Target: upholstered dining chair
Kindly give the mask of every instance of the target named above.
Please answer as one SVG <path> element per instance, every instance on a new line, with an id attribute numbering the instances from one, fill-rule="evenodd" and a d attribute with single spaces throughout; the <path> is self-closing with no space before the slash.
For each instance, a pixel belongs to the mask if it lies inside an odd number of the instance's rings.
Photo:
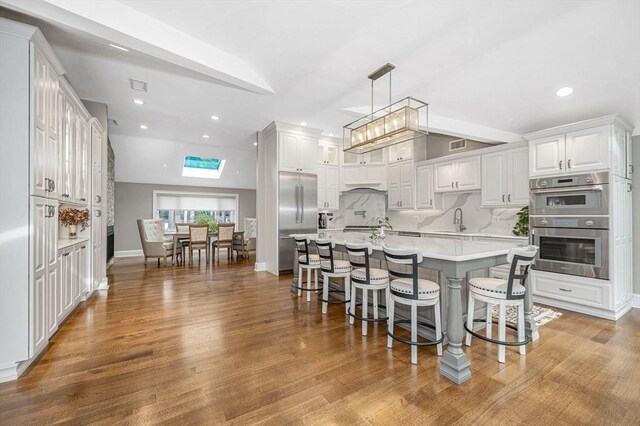
<path id="1" fill-rule="evenodd" d="M 189 238 L 179 238 L 178 241 L 180 243 L 180 247 L 182 252 L 182 259 L 184 260 L 186 257 L 186 251 L 189 245 Z M 181 234 L 189 234 L 189 224 L 187 223 L 179 223 L 181 224 L 176 224 L 176 233 Z"/>
<path id="2" fill-rule="evenodd" d="M 219 263 L 220 259 L 220 248 L 226 248 L 228 255 L 228 260 L 231 260 L 234 240 L 233 240 L 235 229 L 235 223 L 220 223 L 218 226 L 218 236 L 217 240 L 213 244 L 213 248 L 217 251 L 218 261 Z M 214 254 L 214 261 L 215 259 L 215 252 Z"/>
<path id="3" fill-rule="evenodd" d="M 244 235 L 234 235 L 233 250 L 238 253 L 242 252 L 243 257 L 247 259 L 251 251 L 256 252 L 256 237 L 257 231 L 255 218 L 244 218 Z"/>
<path id="4" fill-rule="evenodd" d="M 199 262 L 201 258 L 201 250 L 204 249 L 205 250 L 206 262 L 208 265 L 209 259 L 208 232 L 208 225 L 203 225 L 189 224 L 189 263 L 193 265 L 193 254 L 194 250 L 198 250 Z"/>
<path id="5" fill-rule="evenodd" d="M 160 259 L 162 259 L 166 266 L 166 259 L 173 256 L 173 243 L 171 237 L 165 237 L 164 232 L 164 221 L 161 219 L 138 219 L 137 223 L 143 250 L 146 265 L 149 258 L 158 258 L 158 267 L 160 264 Z M 177 252 L 177 256 L 181 256 L 181 252 Z"/>

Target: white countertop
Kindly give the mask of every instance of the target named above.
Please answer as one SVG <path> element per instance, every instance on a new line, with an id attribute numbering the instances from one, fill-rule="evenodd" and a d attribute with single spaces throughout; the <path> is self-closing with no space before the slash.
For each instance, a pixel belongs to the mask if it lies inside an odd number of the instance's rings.
<path id="1" fill-rule="evenodd" d="M 384 239 L 383 244 L 391 248 L 416 249 L 420 250 L 423 256 L 428 258 L 460 262 L 507 254 L 511 249 L 523 245 L 521 241 L 516 240 L 512 242 L 482 242 L 441 238 L 436 237 L 432 238 L 408 237 L 393 236 L 389 235 Z M 327 236 L 338 244 L 371 242 L 368 233 L 329 231 Z M 297 234 L 309 237 L 312 241 L 319 238 L 318 234 Z M 374 250 L 382 250 L 381 244 L 373 245 Z"/>
<path id="2" fill-rule="evenodd" d="M 61 250 L 71 246 L 73 246 L 81 243 L 85 243 L 89 241 L 89 238 L 85 238 L 79 237 L 81 238 L 71 239 L 59 239 L 57 243 L 58 245 L 58 250 Z"/>
<path id="3" fill-rule="evenodd" d="M 522 237 L 509 234 L 499 234 L 476 232 L 460 232 L 441 230 L 415 230 L 397 229 L 393 228 L 390 232 L 407 232 L 424 234 L 429 235 L 457 236 L 466 237 L 498 238 L 503 239 L 511 239 L 524 242 L 528 241 L 528 237 Z M 332 229 L 324 229 L 319 231 L 336 232 L 341 232 L 344 228 L 336 228 Z"/>

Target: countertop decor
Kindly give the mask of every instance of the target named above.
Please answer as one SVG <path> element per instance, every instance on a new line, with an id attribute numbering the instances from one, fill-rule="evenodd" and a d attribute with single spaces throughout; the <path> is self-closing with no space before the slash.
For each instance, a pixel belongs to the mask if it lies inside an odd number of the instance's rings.
<path id="1" fill-rule="evenodd" d="M 517 221 L 512 231 L 515 236 L 519 236 L 524 237 L 529 236 L 529 207 L 525 205 L 517 214 Z"/>
<path id="2" fill-rule="evenodd" d="M 81 209 L 65 208 L 59 210 L 59 220 L 61 224 L 69 228 L 69 239 L 73 239 L 77 238 L 77 226 L 81 226 L 81 231 L 85 229 L 88 224 L 89 220 L 89 213 L 88 209 Z"/>

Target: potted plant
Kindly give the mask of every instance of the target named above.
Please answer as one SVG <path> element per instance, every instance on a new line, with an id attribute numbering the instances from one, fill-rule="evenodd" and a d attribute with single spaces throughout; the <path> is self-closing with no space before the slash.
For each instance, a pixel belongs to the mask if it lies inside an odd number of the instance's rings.
<path id="1" fill-rule="evenodd" d="M 88 225 L 89 219 L 89 209 L 80 209 L 66 208 L 64 209 L 60 209 L 59 214 L 59 220 L 61 224 L 69 228 L 69 238 L 73 239 L 77 238 L 77 226 L 82 226 L 81 231 L 85 229 Z"/>
<path id="2" fill-rule="evenodd" d="M 376 241 L 384 239 L 385 237 L 384 233 L 385 229 L 389 230 L 393 229 L 389 221 L 389 217 L 379 217 L 374 220 L 373 224 L 370 228 L 371 230 L 371 234 L 370 236 L 371 240 Z"/>
<path id="3" fill-rule="evenodd" d="M 529 236 L 529 207 L 525 205 L 517 214 L 517 221 L 512 231 L 515 236 Z"/>
<path id="4" fill-rule="evenodd" d="M 208 227 L 209 232 L 213 233 L 217 232 L 218 228 L 218 222 L 211 215 L 204 213 L 198 213 L 196 216 L 196 222 L 201 225 L 205 224 L 209 226 Z"/>

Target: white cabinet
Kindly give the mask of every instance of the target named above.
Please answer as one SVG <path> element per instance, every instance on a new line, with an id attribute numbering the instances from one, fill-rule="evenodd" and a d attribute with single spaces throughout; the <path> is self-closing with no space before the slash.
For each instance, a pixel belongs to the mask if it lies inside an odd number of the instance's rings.
<path id="1" fill-rule="evenodd" d="M 416 208 L 421 209 L 431 209 L 436 208 L 434 197 L 434 188 L 433 181 L 434 183 L 433 166 L 431 165 L 418 165 L 416 168 Z"/>
<path id="2" fill-rule="evenodd" d="M 76 120 L 76 113 L 74 107 L 70 98 L 65 95 L 62 103 L 63 111 L 62 109 L 61 142 L 61 157 L 60 165 L 61 169 L 60 176 L 60 200 L 63 202 L 73 202 L 75 193 L 74 192 L 76 156 L 76 141 L 75 136 L 76 128 L 75 124 Z"/>
<path id="3" fill-rule="evenodd" d="M 435 182 L 435 192 L 446 192 L 471 191 L 480 189 L 481 185 L 481 165 L 480 156 L 474 156 L 472 157 L 464 158 L 454 161 L 435 164 L 434 168 Z"/>
<path id="4" fill-rule="evenodd" d="M 633 144 L 632 143 L 632 136 L 630 132 L 625 132 L 625 177 L 628 179 L 632 179 L 633 177 L 634 170 L 632 148 Z"/>
<path id="5" fill-rule="evenodd" d="M 387 148 L 387 161 L 392 162 L 411 159 L 413 158 L 413 140 L 404 142 L 398 144 L 392 145 Z"/>
<path id="6" fill-rule="evenodd" d="M 497 206 L 523 206 L 528 205 L 529 201 L 528 174 L 528 161 L 529 149 L 525 147 L 516 149 L 491 153 L 482 155 L 482 177 L 481 194 L 482 206 L 492 207 Z"/>
<path id="7" fill-rule="evenodd" d="M 318 209 L 329 210 L 336 210 L 339 208 L 340 170 L 338 166 L 328 165 L 318 165 Z"/>
<path id="8" fill-rule="evenodd" d="M 76 121 L 76 165 L 75 169 L 76 175 L 74 202 L 81 204 L 87 204 L 89 193 L 89 181 L 90 151 L 89 128 L 87 121 L 82 116 L 78 115 Z"/>
<path id="9" fill-rule="evenodd" d="M 413 159 L 390 163 L 387 168 L 387 174 L 388 178 L 387 182 L 388 194 L 388 208 L 391 210 L 410 209 L 414 208 L 414 176 L 415 168 Z"/>
<path id="10" fill-rule="evenodd" d="M 279 135 L 279 160 L 280 165 L 279 170 L 284 171 L 310 173 L 317 174 L 317 165 L 318 143 L 317 139 L 306 136 L 282 132 Z"/>
<path id="11" fill-rule="evenodd" d="M 318 145 L 318 160 L 319 164 L 339 165 L 340 161 L 340 149 L 339 145 L 332 143 L 320 141 Z"/>
<path id="12" fill-rule="evenodd" d="M 380 164 L 384 163 L 383 150 L 379 149 L 373 151 L 361 154 L 356 154 L 349 152 L 344 152 L 344 164 L 350 164 L 369 165 Z"/>
<path id="13" fill-rule="evenodd" d="M 609 165 L 609 125 L 535 139 L 529 142 L 529 152 L 530 162 L 529 173 L 530 177 L 535 177 L 555 175 L 567 173 L 579 173 L 607 169 Z"/>
<path id="14" fill-rule="evenodd" d="M 366 164 L 361 165 L 357 164 L 343 164 L 342 168 L 342 185 L 343 189 L 347 190 L 362 186 L 365 187 L 380 189 L 386 188 L 387 179 L 386 176 L 387 168 L 385 164 L 381 164 Z"/>
<path id="15" fill-rule="evenodd" d="M 92 222 L 91 226 L 92 236 L 92 287 L 90 291 L 98 289 L 102 280 L 106 273 L 106 256 L 103 256 L 103 252 L 102 211 L 101 209 L 94 208 L 92 215 Z"/>
<path id="16" fill-rule="evenodd" d="M 93 121 L 90 127 L 90 135 L 91 139 L 90 143 L 91 147 L 91 171 L 92 201 L 93 206 L 100 208 L 102 203 L 102 184 L 103 180 L 102 175 L 102 134 Z"/>

